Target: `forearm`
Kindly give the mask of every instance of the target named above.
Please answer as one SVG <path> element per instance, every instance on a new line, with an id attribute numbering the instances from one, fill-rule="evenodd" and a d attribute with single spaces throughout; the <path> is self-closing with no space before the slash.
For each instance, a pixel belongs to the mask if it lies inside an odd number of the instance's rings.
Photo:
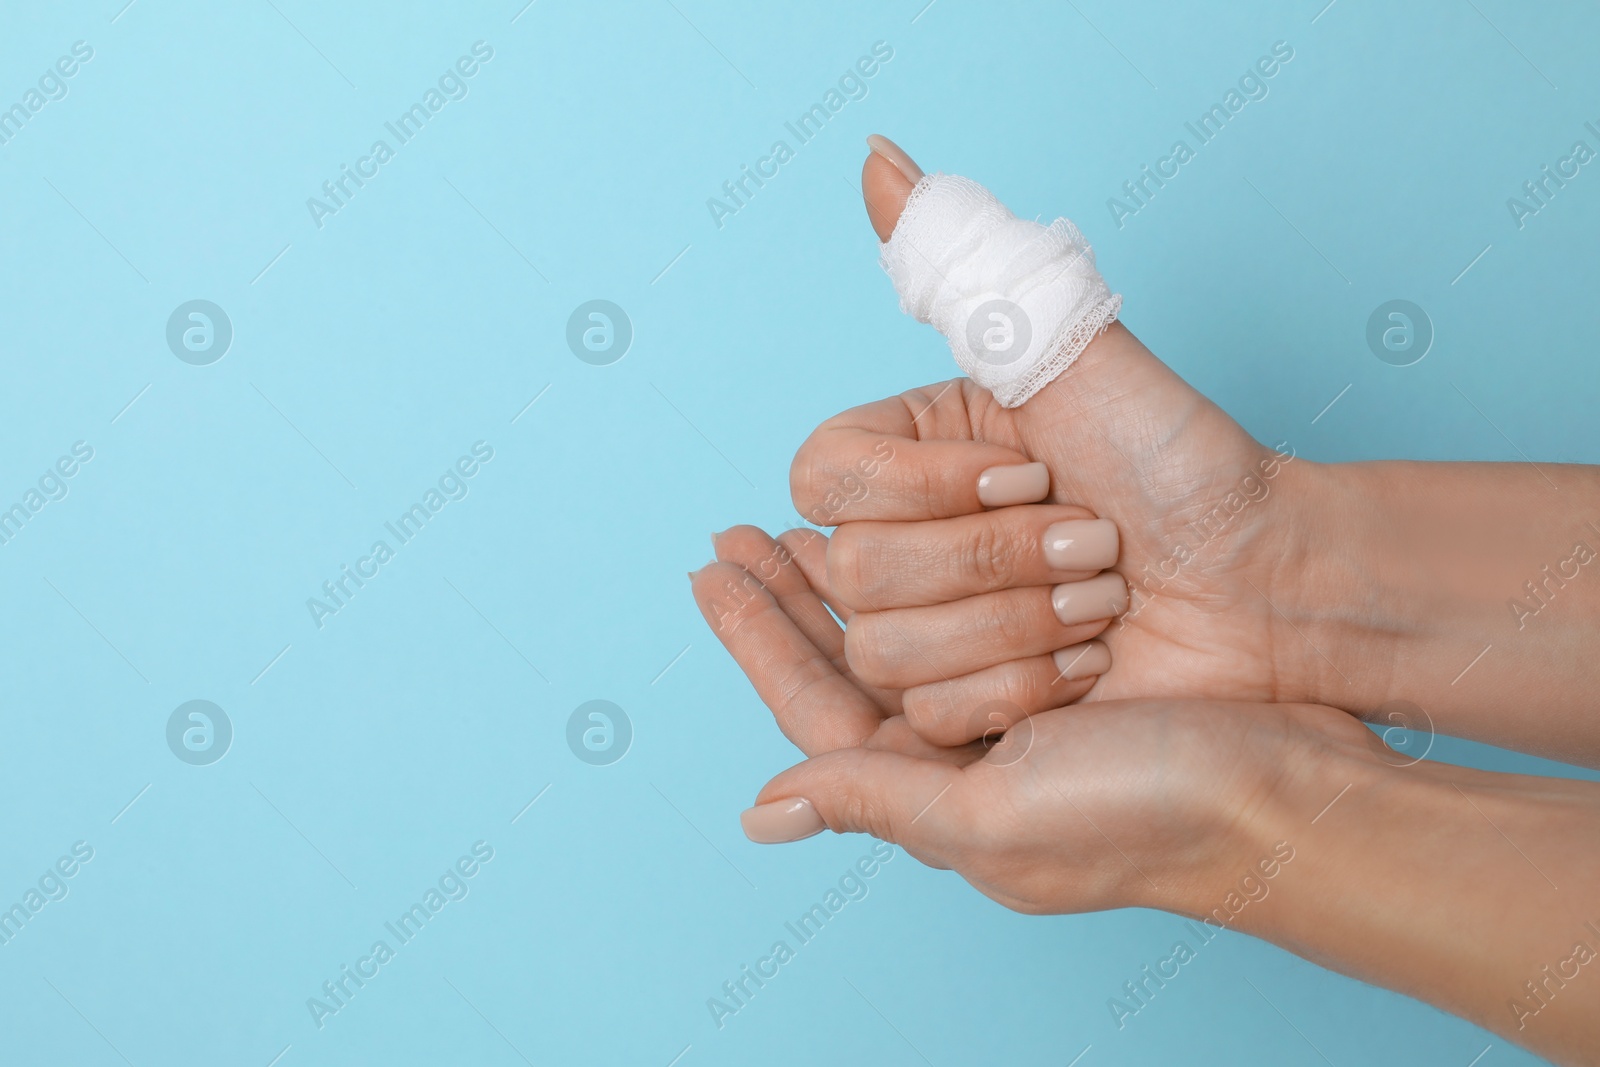
<path id="1" fill-rule="evenodd" d="M 1591 699 L 1600 678 L 1600 468 L 1566 465 L 1390 462 L 1318 466 L 1307 464 L 1300 474 L 1313 521 L 1303 523 L 1291 556 L 1301 562 L 1305 576 L 1294 613 L 1304 639 L 1318 646 L 1297 648 L 1308 682 L 1299 698 L 1342 707 L 1388 725 L 1386 703 L 1408 700 L 1421 708 L 1439 731 L 1600 766 L 1600 718 Z"/>
<path id="2" fill-rule="evenodd" d="M 1312 759 L 1254 819 L 1253 849 L 1264 856 L 1285 844 L 1294 851 L 1259 902 L 1240 909 L 1233 925 L 1341 972 L 1420 998 L 1563 1062 L 1600 1063 L 1600 784 L 1493 774 L 1438 764 L 1392 767 L 1377 754 L 1342 751 Z M 1224 899 L 1191 901 L 1187 911 L 1203 919 Z"/>

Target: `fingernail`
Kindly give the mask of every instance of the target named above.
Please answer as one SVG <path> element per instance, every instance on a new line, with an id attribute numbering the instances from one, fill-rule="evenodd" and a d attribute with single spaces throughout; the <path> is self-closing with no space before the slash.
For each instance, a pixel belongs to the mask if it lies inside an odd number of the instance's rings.
<path id="1" fill-rule="evenodd" d="M 1043 462 L 1032 462 L 1023 464 L 994 466 L 984 470 L 978 478 L 977 491 L 980 502 L 987 507 L 999 507 L 1041 501 L 1049 492 L 1049 470 Z"/>
<path id="2" fill-rule="evenodd" d="M 866 139 L 871 151 L 889 161 L 904 176 L 913 184 L 919 183 L 925 174 L 903 149 L 882 135 L 872 134 Z"/>
<path id="3" fill-rule="evenodd" d="M 765 844 L 794 842 L 814 835 L 825 829 L 825 824 L 809 800 L 802 798 L 789 798 L 753 806 L 741 813 L 740 820 L 746 836 L 753 842 Z"/>
<path id="4" fill-rule="evenodd" d="M 1055 651 L 1052 656 L 1061 681 L 1071 681 L 1101 675 L 1111 668 L 1111 658 L 1109 649 L 1103 642 L 1092 640 Z"/>
<path id="5" fill-rule="evenodd" d="M 719 535 L 717 532 L 713 532 L 709 535 L 714 554 L 716 552 Z"/>
<path id="6" fill-rule="evenodd" d="M 707 567 L 709 567 L 713 561 L 709 561 L 708 563 L 695 570 L 687 572 L 689 578 L 692 582 L 696 576 Z"/>
<path id="7" fill-rule="evenodd" d="M 1043 542 L 1044 558 L 1050 567 L 1061 570 L 1100 570 L 1112 566 L 1117 560 L 1119 549 L 1119 535 L 1115 523 L 1105 519 L 1067 520 L 1051 524 L 1045 532 Z"/>
<path id="8" fill-rule="evenodd" d="M 1126 582 L 1120 574 L 1108 572 L 1084 581 L 1065 583 L 1056 586 L 1052 592 L 1052 604 L 1059 621 L 1066 626 L 1114 617 L 1126 611 L 1129 604 Z"/>

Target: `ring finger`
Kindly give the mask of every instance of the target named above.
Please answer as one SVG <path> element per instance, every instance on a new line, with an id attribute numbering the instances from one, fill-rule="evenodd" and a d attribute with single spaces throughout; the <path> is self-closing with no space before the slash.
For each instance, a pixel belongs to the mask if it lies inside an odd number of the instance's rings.
<path id="1" fill-rule="evenodd" d="M 1047 654 L 1091 639 L 1104 630 L 1111 619 L 1128 609 L 1128 591 L 1123 577 L 1113 571 L 1081 581 L 1004 590 L 937 605 L 855 612 L 845 628 L 845 657 L 856 677 L 872 686 L 899 689 L 949 680 L 1009 661 Z"/>

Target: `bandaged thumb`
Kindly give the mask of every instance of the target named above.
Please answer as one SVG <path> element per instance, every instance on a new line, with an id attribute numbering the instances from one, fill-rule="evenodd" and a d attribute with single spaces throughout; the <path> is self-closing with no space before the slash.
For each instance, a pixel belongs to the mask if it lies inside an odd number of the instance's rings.
<path id="1" fill-rule="evenodd" d="M 960 368 L 1008 409 L 1020 406 L 1069 368 L 1092 339 L 1116 319 L 1122 297 L 1111 293 L 1095 266 L 1093 252 L 1076 225 L 1062 217 L 1047 225 L 1017 218 L 982 185 L 959 176 L 936 173 L 917 180 L 889 239 L 882 245 L 881 263 L 899 294 L 902 310 L 942 332 Z"/>

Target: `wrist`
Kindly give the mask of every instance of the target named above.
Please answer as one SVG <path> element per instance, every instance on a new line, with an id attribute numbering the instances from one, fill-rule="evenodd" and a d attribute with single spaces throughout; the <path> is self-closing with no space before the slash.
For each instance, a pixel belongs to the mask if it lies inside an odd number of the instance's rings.
<path id="1" fill-rule="evenodd" d="M 1279 537 L 1266 555 L 1263 591 L 1269 590 L 1274 619 L 1273 654 L 1278 700 L 1330 706 L 1359 714 L 1368 714 L 1392 697 L 1399 661 L 1418 635 L 1449 616 L 1448 605 L 1438 602 L 1438 589 L 1419 579 L 1419 560 L 1399 546 L 1389 501 L 1391 476 L 1384 464 L 1321 464 L 1300 460 L 1285 467 L 1281 488 L 1287 514 L 1275 523 Z"/>
<path id="2" fill-rule="evenodd" d="M 1591 652 L 1600 627 L 1600 586 L 1591 575 L 1600 542 L 1600 524 L 1585 519 L 1600 486 L 1586 470 L 1552 467 L 1550 473 L 1568 492 L 1554 492 L 1538 475 L 1509 464 L 1444 464 L 1401 461 L 1320 465 L 1298 460 L 1285 465 L 1278 483 L 1284 509 L 1271 517 L 1271 540 L 1258 551 L 1254 581 L 1272 602 L 1270 640 L 1275 699 L 1338 707 L 1383 725 L 1454 734 L 1573 762 L 1600 763 L 1600 748 L 1583 698 L 1600 680 L 1600 663 Z"/>
<path id="3" fill-rule="evenodd" d="M 1304 849 L 1320 823 L 1358 787 L 1370 787 L 1386 768 L 1374 750 L 1374 736 L 1366 726 L 1340 710 L 1312 705 L 1280 704 L 1259 706 L 1258 746 L 1252 759 L 1257 771 L 1235 777 L 1235 784 L 1219 796 L 1210 823 L 1219 829 L 1169 898 L 1157 905 L 1215 927 L 1244 929 L 1265 937 L 1260 928 L 1271 909 L 1267 904 L 1288 870 L 1304 866 Z"/>
<path id="4" fill-rule="evenodd" d="M 1328 739 L 1297 757 L 1296 769 L 1250 819 L 1250 855 L 1273 854 L 1278 869 L 1262 868 L 1248 882 L 1241 864 L 1231 883 L 1213 886 L 1211 904 L 1186 910 L 1195 918 L 1260 937 L 1336 971 L 1419 998 L 1547 1054 L 1594 1048 L 1600 1036 L 1592 1019 L 1600 988 L 1572 978 L 1574 943 L 1600 948 L 1600 856 L 1572 845 L 1600 833 L 1600 788 L 1593 783 L 1489 773 L 1428 761 L 1413 764 L 1381 748 L 1366 727 L 1330 709 L 1296 709 L 1298 714 L 1322 711 Z"/>

